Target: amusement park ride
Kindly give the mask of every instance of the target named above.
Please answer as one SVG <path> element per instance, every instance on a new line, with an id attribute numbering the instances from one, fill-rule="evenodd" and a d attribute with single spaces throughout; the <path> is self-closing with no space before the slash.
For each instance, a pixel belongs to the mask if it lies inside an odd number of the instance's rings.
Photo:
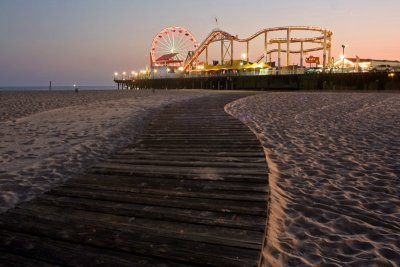
<path id="1" fill-rule="evenodd" d="M 167 27 L 160 32 L 154 37 L 151 48 L 151 66 L 170 66 L 172 67 L 181 66 L 185 63 L 187 56 L 197 49 L 199 45 L 194 36 L 190 31 L 182 27 Z"/>
<path id="2" fill-rule="evenodd" d="M 183 72 L 189 72 L 197 69 L 200 64 L 199 58 L 205 51 L 205 62 L 201 63 L 208 66 L 209 60 L 209 46 L 215 42 L 220 42 L 220 65 L 234 65 L 234 46 L 235 42 L 246 44 L 246 52 L 243 59 L 249 62 L 250 48 L 250 42 L 260 36 L 264 36 L 263 45 L 264 51 L 256 60 L 257 64 L 262 61 L 266 64 L 269 63 L 272 53 L 277 53 L 277 67 L 281 69 L 282 65 L 281 58 L 283 52 L 286 56 L 286 66 L 290 65 L 290 60 L 291 54 L 300 54 L 300 66 L 303 67 L 304 55 L 308 53 L 322 50 L 322 67 L 332 66 L 331 54 L 332 42 L 332 31 L 327 29 L 318 27 L 296 26 L 279 27 L 267 28 L 259 31 L 247 38 L 241 38 L 219 29 L 214 29 L 205 39 L 200 45 L 193 34 L 187 28 L 171 26 L 164 29 L 155 36 L 152 43 L 150 54 L 150 63 L 152 71 L 163 66 L 172 72 L 177 70 Z M 315 33 L 315 37 L 293 37 L 292 33 L 296 31 L 301 32 L 308 36 L 311 33 Z M 268 38 L 272 32 L 277 32 L 285 35 L 285 38 Z M 300 44 L 300 49 L 294 50 L 291 46 L 295 43 Z M 311 43 L 314 47 L 309 47 Z"/>
<path id="3" fill-rule="evenodd" d="M 265 28 L 246 38 L 240 38 L 217 28 L 211 31 L 200 44 L 190 30 L 183 27 L 171 26 L 160 31 L 153 39 L 150 54 L 150 68 L 138 72 L 132 71 L 132 76 L 126 76 L 126 71 L 120 75 L 114 72 L 114 80 L 118 88 L 136 89 L 141 88 L 166 89 L 170 88 L 179 89 L 187 88 L 214 89 L 301 89 L 359 89 L 381 89 L 392 88 L 385 83 L 390 85 L 397 76 L 394 71 L 400 70 L 400 61 L 379 60 L 354 58 L 345 58 L 344 51 L 339 60 L 335 62 L 332 56 L 332 31 L 319 27 L 295 26 Z M 374 72 L 372 78 L 366 80 L 364 75 L 357 75 L 364 72 Z M 298 64 L 294 63 L 299 60 Z"/>

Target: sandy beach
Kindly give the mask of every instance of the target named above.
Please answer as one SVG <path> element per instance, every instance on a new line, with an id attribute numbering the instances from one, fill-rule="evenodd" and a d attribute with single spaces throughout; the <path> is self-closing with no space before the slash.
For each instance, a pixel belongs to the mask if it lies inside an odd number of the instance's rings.
<path id="1" fill-rule="evenodd" d="M 115 150 L 133 142 L 147 124 L 152 114 L 164 105 L 205 95 L 208 93 L 196 91 L 158 91 L 154 93 L 149 90 L 137 91 L 83 91 L 76 94 L 72 92 L 0 92 L 0 213 L 20 202 L 32 199 L 35 195 L 48 190 L 53 186 L 81 172 L 96 161 L 106 158 Z"/>
<path id="2" fill-rule="evenodd" d="M 400 266 L 400 149 L 399 137 L 400 129 L 400 93 L 299 93 L 283 92 L 258 94 L 232 102 L 225 107 L 226 111 L 246 124 L 254 132 L 264 148 L 269 170 L 269 217 L 263 251 L 263 266 Z M 80 92 L 76 94 L 69 92 L 0 92 L 0 213 L 21 202 L 26 201 L 81 172 L 95 162 L 106 158 L 114 151 L 133 142 L 146 126 L 155 112 L 167 104 L 208 95 L 211 91 L 141 91 Z"/>
<path id="3" fill-rule="evenodd" d="M 400 141 L 400 94 L 392 93 L 268 93 L 239 100 L 226 106 L 226 110 L 251 128 L 263 145 L 270 171 L 269 176 L 270 188 L 269 219 L 263 255 L 263 266 L 400 266 Z"/>

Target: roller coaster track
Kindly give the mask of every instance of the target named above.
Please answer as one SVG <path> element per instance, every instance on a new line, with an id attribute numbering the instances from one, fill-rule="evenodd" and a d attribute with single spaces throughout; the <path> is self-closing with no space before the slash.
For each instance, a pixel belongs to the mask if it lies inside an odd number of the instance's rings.
<path id="1" fill-rule="evenodd" d="M 227 32 L 217 29 L 213 30 L 200 45 L 194 52 L 192 57 L 185 62 L 184 69 L 186 71 L 191 67 L 201 54 L 212 42 L 220 40 L 231 40 L 239 42 L 249 42 L 262 34 L 265 34 L 269 32 L 282 31 L 313 31 L 318 32 L 322 34 L 322 36 L 315 37 L 309 38 L 290 38 L 289 41 L 290 43 L 295 43 L 304 42 L 322 44 L 326 43 L 326 47 L 329 48 L 331 47 L 331 36 L 334 34 L 330 30 L 323 28 L 319 27 L 297 26 L 289 26 L 285 27 L 278 27 L 266 28 L 259 31 L 247 38 L 241 39 Z M 270 39 L 268 43 L 270 44 L 275 43 L 287 43 L 288 40 L 284 38 L 277 38 L 273 39 Z M 325 48 L 321 47 L 317 47 L 303 50 L 303 54 L 304 53 L 322 50 Z M 274 49 L 269 51 L 268 50 L 268 54 L 279 51 L 278 49 Z M 295 51 L 290 50 L 289 53 L 301 53 L 300 49 Z M 286 50 L 280 50 L 280 52 L 286 53 Z M 265 56 L 261 56 L 259 60 L 260 61 Z"/>
<path id="2" fill-rule="evenodd" d="M 184 67 L 184 71 L 188 70 L 193 63 L 208 46 L 208 45 L 214 41 L 218 38 L 220 39 L 218 40 L 224 39 L 228 40 L 232 39 L 237 40 L 237 38 L 227 32 L 216 29 L 211 32 L 208 36 L 200 45 L 194 52 L 193 56 L 185 63 Z"/>
<path id="3" fill-rule="evenodd" d="M 318 47 L 316 48 L 304 49 L 303 51 L 299 50 L 290 50 L 289 52 L 292 54 L 299 54 L 303 52 L 304 53 L 313 52 L 323 50 L 323 48 L 322 47 Z M 269 50 L 267 54 L 269 54 L 274 53 L 279 51 L 279 49 L 271 49 L 273 50 Z M 257 58 L 256 62 L 258 63 L 266 56 L 263 54 L 258 58 Z M 284 49 L 281 49 L 280 51 L 281 53 L 285 53 L 288 51 Z"/>
<path id="4" fill-rule="evenodd" d="M 288 26 L 286 27 L 278 27 L 268 28 L 261 30 L 249 37 L 244 39 L 238 39 L 239 42 L 245 42 L 250 41 L 254 39 L 260 35 L 265 33 L 268 32 L 279 31 L 288 30 L 292 31 L 293 30 L 314 31 L 324 33 L 326 32 L 328 37 L 332 36 L 333 32 L 327 29 L 318 27 L 298 26 Z"/>

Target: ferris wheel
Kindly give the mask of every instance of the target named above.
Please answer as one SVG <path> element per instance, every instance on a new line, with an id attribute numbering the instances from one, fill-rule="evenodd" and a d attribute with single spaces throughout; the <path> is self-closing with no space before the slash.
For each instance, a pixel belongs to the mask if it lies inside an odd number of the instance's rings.
<path id="1" fill-rule="evenodd" d="M 154 38 L 152 43 L 151 52 L 151 57 L 153 65 L 172 65 L 179 66 L 183 64 L 187 57 L 189 52 L 193 51 L 197 49 L 199 45 L 194 36 L 189 30 L 182 27 L 178 27 L 172 26 L 173 27 L 168 27 L 159 32 Z"/>

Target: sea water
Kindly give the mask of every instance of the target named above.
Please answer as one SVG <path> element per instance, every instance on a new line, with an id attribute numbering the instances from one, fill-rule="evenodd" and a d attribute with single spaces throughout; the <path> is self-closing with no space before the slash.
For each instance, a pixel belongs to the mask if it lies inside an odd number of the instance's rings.
<path id="1" fill-rule="evenodd" d="M 74 91 L 74 86 L 52 86 L 51 90 L 49 88 L 49 86 L 45 87 L 46 86 L 0 86 L 0 91 Z M 78 86 L 76 87 L 80 90 L 115 90 L 118 88 L 115 86 Z"/>

